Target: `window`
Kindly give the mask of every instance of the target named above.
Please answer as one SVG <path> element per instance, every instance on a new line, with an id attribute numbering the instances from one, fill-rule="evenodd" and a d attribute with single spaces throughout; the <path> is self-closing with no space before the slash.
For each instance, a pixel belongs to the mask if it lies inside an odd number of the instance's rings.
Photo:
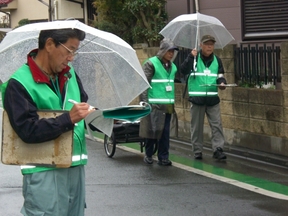
<path id="1" fill-rule="evenodd" d="M 257 39 L 257 40 L 261 39 L 265 40 L 270 39 L 279 39 L 288 37 L 288 0 L 242 0 L 242 10 L 243 24 L 242 28 L 243 36 L 243 40 L 253 40 Z"/>

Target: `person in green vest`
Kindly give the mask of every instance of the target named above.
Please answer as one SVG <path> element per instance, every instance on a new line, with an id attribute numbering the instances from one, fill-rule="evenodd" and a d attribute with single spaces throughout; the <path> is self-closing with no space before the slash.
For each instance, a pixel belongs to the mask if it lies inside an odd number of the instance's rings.
<path id="1" fill-rule="evenodd" d="M 178 48 L 168 39 L 164 38 L 160 44 L 160 48 L 156 56 L 149 58 L 143 65 L 143 69 L 148 80 L 152 88 L 149 88 L 140 95 L 140 101 L 146 102 L 150 104 L 152 108 L 151 113 L 140 120 L 139 136 L 145 138 L 145 153 L 144 162 L 147 164 L 153 164 L 153 160 L 152 156 L 156 143 L 158 146 L 157 154 L 158 158 L 158 164 L 164 166 L 169 166 L 173 164 L 169 159 L 169 149 L 170 127 L 171 115 L 175 112 L 174 108 L 175 92 L 174 81 L 177 68 L 173 61 L 177 54 Z"/>
<path id="2" fill-rule="evenodd" d="M 200 47 L 202 48 L 198 54 L 196 49 L 194 49 L 189 54 L 185 60 L 181 65 L 181 73 L 185 74 L 189 74 L 188 85 L 189 100 L 191 103 L 191 140 L 195 159 L 202 159 L 203 145 L 203 140 L 204 118 L 206 113 L 209 124 L 211 128 L 212 136 L 211 140 L 213 153 L 213 158 L 220 160 L 226 159 L 226 155 L 223 151 L 223 147 L 225 142 L 222 125 L 220 107 L 220 100 L 218 94 L 218 89 L 225 90 L 226 79 L 224 77 L 224 70 L 221 59 L 213 53 L 216 41 L 214 37 L 210 35 L 204 35 L 201 40 Z M 196 60 L 197 64 L 194 64 L 194 59 Z M 218 88 L 215 84 L 219 84 Z"/>
<path id="3" fill-rule="evenodd" d="M 70 168 L 55 168 L 47 166 L 21 166 L 21 170 L 23 175 L 23 185 L 22 192 L 24 199 L 24 203 L 20 213 L 26 216 L 35 215 L 58 216 L 83 216 L 85 207 L 85 174 L 84 165 L 86 165 L 88 160 L 85 138 L 84 119 L 91 111 L 87 103 L 88 97 L 77 74 L 69 63 L 73 60 L 80 43 L 85 37 L 85 32 L 75 29 L 59 29 L 55 30 L 42 30 L 39 35 L 38 42 L 38 49 L 32 50 L 27 56 L 27 63 L 20 67 L 11 77 L 7 82 L 2 84 L 2 89 L 3 107 L 7 112 L 11 125 L 16 133 L 24 142 L 39 146 L 43 142 L 55 139 L 67 131 L 74 130 L 72 161 Z M 39 119 L 37 112 L 43 110 L 64 110 L 63 114 L 55 118 L 45 118 Z M 68 99 L 72 99 L 80 103 L 74 105 L 68 102 Z"/>

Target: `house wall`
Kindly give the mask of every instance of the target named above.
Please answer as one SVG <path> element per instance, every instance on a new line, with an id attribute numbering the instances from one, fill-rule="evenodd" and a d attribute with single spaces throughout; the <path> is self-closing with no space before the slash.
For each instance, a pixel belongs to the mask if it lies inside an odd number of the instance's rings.
<path id="1" fill-rule="evenodd" d="M 84 16 L 83 9 L 80 4 L 67 1 L 63 1 L 63 0 L 60 1 L 58 0 L 58 18 L 59 20 L 63 19 L 72 18 L 79 19 L 83 19 Z"/>
<path id="2" fill-rule="evenodd" d="M 15 0 L 9 4 L 8 3 L 8 7 L 1 9 L 7 12 L 10 12 L 11 16 L 11 28 L 16 28 L 14 27 L 18 26 L 18 22 L 23 19 L 36 20 L 48 20 L 49 16 L 48 10 L 48 6 L 42 3 L 37 0 Z M 83 9 L 80 4 L 63 0 L 59 0 L 55 1 L 52 1 L 54 8 L 54 2 L 57 2 L 57 16 L 56 16 L 58 20 L 65 19 L 69 18 L 82 19 L 84 18 L 84 14 Z M 53 15 L 52 19 L 55 20 L 54 15 Z M 47 1 L 43 1 L 47 3 L 49 2 Z"/>
<path id="3" fill-rule="evenodd" d="M 17 0 L 17 9 L 12 9 L 10 10 L 11 18 L 11 28 L 16 28 L 14 27 L 18 26 L 18 22 L 23 19 L 35 20 L 40 19 L 47 19 L 48 21 L 48 7 L 36 0 Z M 11 5 L 13 3 L 12 1 Z"/>
<path id="4" fill-rule="evenodd" d="M 198 12 L 215 17 L 220 20 L 232 35 L 236 39 L 229 44 L 238 44 L 242 43 L 242 23 L 241 4 L 241 0 L 183 0 L 167 0 L 167 12 L 169 16 L 168 22 L 169 21 L 182 14 L 187 14 L 189 10 L 187 7 L 187 1 L 191 2 L 190 3 L 190 13 L 196 12 L 196 9 L 194 5 L 194 1 L 198 1 Z"/>
<path id="5" fill-rule="evenodd" d="M 233 36 L 235 38 L 235 42 L 236 44 L 242 41 L 241 30 L 241 9 L 240 0 L 212 0 L 214 1 L 208 0 L 198 0 L 199 2 L 199 12 L 203 14 L 209 15 L 215 17 L 221 21 L 222 23 L 228 30 Z"/>
<path id="6" fill-rule="evenodd" d="M 243 148 L 252 151 L 257 151 L 287 157 L 288 155 L 288 136 L 287 132 L 288 128 L 288 41 L 281 43 L 281 66 L 282 86 L 282 90 L 233 87 L 228 87 L 223 91 L 219 91 L 222 122 L 226 141 L 225 150 L 230 151 L 236 148 Z M 178 129 L 177 138 L 190 141 L 190 102 L 188 102 L 188 97 L 186 92 L 186 98 L 181 98 L 186 84 L 176 83 L 175 90 L 175 107 L 178 118 Z M 225 72 L 225 77 L 228 83 L 234 83 L 234 57 L 233 55 L 234 45 L 228 45 L 222 50 L 215 50 L 215 53 L 222 59 Z M 135 47 L 140 63 L 144 60 L 156 54 L 158 50 L 157 48 L 147 48 Z M 211 130 L 205 117 L 204 135 L 205 145 L 211 147 L 210 141 L 211 135 Z M 139 102 L 136 98 L 134 104 Z"/>
<path id="7" fill-rule="evenodd" d="M 166 9 L 166 10 L 168 14 L 168 21 L 170 21 L 179 15 L 184 14 L 185 14 L 189 13 L 189 9 L 187 4 L 187 0 L 167 0 Z M 190 4 L 190 11 L 192 11 L 191 2 Z"/>

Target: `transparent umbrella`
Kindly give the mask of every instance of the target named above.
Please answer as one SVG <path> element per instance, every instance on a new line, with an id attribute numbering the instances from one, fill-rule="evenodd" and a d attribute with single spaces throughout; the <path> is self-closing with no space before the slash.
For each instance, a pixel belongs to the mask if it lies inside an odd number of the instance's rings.
<path id="1" fill-rule="evenodd" d="M 72 64 L 83 83 L 83 85 L 89 96 L 89 104 L 98 108 L 103 109 L 128 105 L 129 103 L 150 86 L 143 71 L 134 49 L 127 43 L 116 35 L 93 28 L 82 23 L 76 20 L 69 20 L 65 21 L 59 21 L 30 24 L 20 27 L 8 33 L 0 44 L 0 57 L 1 61 L 0 68 L 0 78 L 2 82 L 7 81 L 12 74 L 23 64 L 27 62 L 27 54 L 33 49 L 38 47 L 38 37 L 41 30 L 52 29 L 75 28 L 86 32 L 86 36 L 85 40 L 81 42 L 78 52 Z"/>
<path id="2" fill-rule="evenodd" d="M 205 15 L 197 12 L 192 14 L 184 14 L 179 16 L 175 18 L 166 25 L 160 32 L 160 34 L 167 38 L 170 38 L 176 45 L 181 47 L 193 49 L 198 47 L 199 40 L 202 36 L 206 35 L 210 35 L 215 37 L 216 41 L 215 45 L 215 49 L 222 49 L 229 43 L 234 40 L 233 36 L 230 33 L 221 22 L 216 18 L 212 16 Z"/>

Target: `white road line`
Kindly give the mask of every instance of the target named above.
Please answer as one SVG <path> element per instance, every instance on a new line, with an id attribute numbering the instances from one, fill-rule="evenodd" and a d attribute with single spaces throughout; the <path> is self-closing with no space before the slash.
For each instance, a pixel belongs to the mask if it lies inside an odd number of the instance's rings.
<path id="1" fill-rule="evenodd" d="M 191 172 L 210 178 L 224 182 L 244 189 L 260 194 L 274 198 L 284 200 L 288 200 L 288 196 L 261 188 L 245 183 L 235 180 L 231 179 L 221 176 L 217 175 L 201 170 L 175 162 L 173 160 L 173 166 Z M 139 150 L 135 150 L 135 149 L 124 146 L 116 145 L 117 148 L 133 153 L 143 156 L 143 153 L 139 152 Z M 96 141 L 101 142 L 103 142 L 103 139 L 101 139 L 94 137 Z M 157 160 L 157 159 L 154 155 L 153 159 Z M 89 138 L 91 137 L 87 136 L 85 137 Z"/>
<path id="2" fill-rule="evenodd" d="M 211 173 L 181 164 L 173 161 L 173 166 L 191 172 L 210 178 L 224 182 L 241 188 L 257 193 L 274 198 L 284 200 L 288 200 L 288 196 L 257 187 L 252 185 L 235 180 L 227 178 L 222 176 L 216 175 Z M 124 146 L 117 146 L 117 148 L 143 156 L 143 153 L 139 152 L 139 150 L 137 150 Z"/>

